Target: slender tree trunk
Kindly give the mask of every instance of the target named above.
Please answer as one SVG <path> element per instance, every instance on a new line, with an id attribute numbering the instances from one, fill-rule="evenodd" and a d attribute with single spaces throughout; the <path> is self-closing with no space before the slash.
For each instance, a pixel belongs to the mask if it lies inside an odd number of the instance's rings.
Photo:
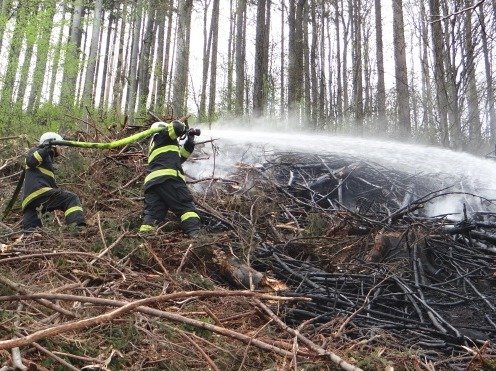
<path id="1" fill-rule="evenodd" d="M 343 111 L 346 116 L 349 114 L 349 104 L 348 82 L 348 47 L 349 43 L 350 27 L 352 23 L 350 16 L 346 21 L 343 12 L 340 12 L 340 16 L 342 21 L 344 37 L 343 42 L 343 51 L 342 53 L 343 57 L 342 70 L 343 92 Z M 341 10 L 345 8 L 342 0 L 340 3 Z"/>
<path id="2" fill-rule="evenodd" d="M 143 37 L 142 46 L 140 56 L 138 82 L 139 80 L 139 110 L 147 111 L 147 104 L 150 88 L 149 88 L 152 69 L 151 62 L 152 60 L 151 55 L 154 38 L 155 18 L 155 11 L 156 9 L 151 0 L 149 0 L 147 4 L 147 12 L 148 12 L 146 28 Z"/>
<path id="3" fill-rule="evenodd" d="M 152 100 L 152 110 L 156 110 L 160 114 L 162 114 L 164 105 L 164 97 L 165 89 L 163 85 L 164 71 L 164 55 L 165 33 L 165 27 L 166 29 L 165 20 L 167 17 L 169 10 L 169 5 L 164 9 L 164 4 L 159 4 L 157 15 L 157 48 L 156 55 L 155 72 L 156 80 L 154 92 L 155 92 L 154 96 Z"/>
<path id="4" fill-rule="evenodd" d="M 122 6 L 122 14 L 120 27 L 119 34 L 119 44 L 118 49 L 117 62 L 115 70 L 115 80 L 113 88 L 113 107 L 116 113 L 121 114 L 122 98 L 125 76 L 125 60 L 124 56 L 125 36 L 125 30 L 127 22 L 128 9 L 127 5 L 127 1 L 123 1 Z"/>
<path id="5" fill-rule="evenodd" d="M 103 69 L 99 100 L 99 104 L 101 111 L 105 110 L 106 106 L 105 98 L 106 96 L 106 90 L 110 90 L 110 86 L 107 86 L 108 76 L 109 71 L 108 67 L 112 64 L 113 52 L 115 48 L 113 47 L 111 49 L 112 29 L 113 25 L 116 18 L 111 9 L 108 19 L 109 17 L 106 39 L 105 53 L 102 55 L 103 59 Z M 113 43 L 112 46 L 115 46 Z M 115 37 L 114 40 L 115 43 Z"/>
<path id="6" fill-rule="evenodd" d="M 101 25 L 103 0 L 96 0 L 95 2 L 92 28 L 90 49 L 88 57 L 88 61 L 84 83 L 82 102 L 82 106 L 86 105 L 91 108 L 94 104 L 93 88 L 96 76 L 98 70 L 96 65 L 99 47 L 99 38 Z"/>
<path id="7" fill-rule="evenodd" d="M 246 41 L 244 38 L 244 25 L 246 10 L 246 0 L 237 0 L 236 23 L 236 49 L 235 53 L 236 75 L 235 107 L 235 116 L 242 116 L 244 111 L 244 100 L 245 78 L 245 45 Z"/>
<path id="8" fill-rule="evenodd" d="M 472 38 L 472 12 L 471 11 L 464 13 L 464 35 L 465 53 L 466 59 L 463 65 L 467 76 L 468 92 L 467 97 L 469 132 L 469 139 L 473 148 L 477 148 L 481 143 L 482 139 L 481 134 L 482 125 L 480 119 L 480 112 L 478 104 L 478 95 L 475 71 L 476 67 L 475 62 L 474 44 Z M 471 7 L 473 4 L 473 0 L 465 0 L 465 7 Z"/>
<path id="9" fill-rule="evenodd" d="M 98 47 L 95 68 L 95 74 L 93 82 L 93 89 L 91 94 L 93 98 L 92 106 L 95 107 L 98 105 L 101 105 L 101 102 L 97 102 L 97 96 L 99 99 L 99 94 L 97 94 L 97 89 L 102 88 L 102 84 L 99 79 L 99 73 L 101 64 L 102 66 L 102 61 L 107 57 L 103 50 L 103 40 L 105 24 L 106 12 L 104 11 L 102 6 L 101 18 L 99 34 L 98 41 Z"/>
<path id="10" fill-rule="evenodd" d="M 83 0 L 74 0 L 73 7 L 73 12 L 69 39 L 64 60 L 63 79 L 61 93 L 61 103 L 69 107 L 74 106 L 77 101 L 76 93 L 77 79 L 79 70 L 82 36 L 82 29 L 81 22 L 83 15 Z"/>
<path id="11" fill-rule="evenodd" d="M 440 7 L 439 0 L 429 0 L 430 13 L 432 17 L 431 30 L 431 34 L 433 46 L 434 68 L 434 75 L 436 86 L 436 94 L 440 125 L 441 141 L 444 146 L 449 146 L 450 141 L 449 138 L 448 122 L 447 118 L 448 106 L 448 99 L 446 89 L 444 58 L 443 35 L 440 20 Z"/>
<path id="12" fill-rule="evenodd" d="M 37 19 L 41 24 L 37 39 L 36 64 L 33 73 L 33 79 L 27 109 L 28 112 L 33 112 L 38 106 L 40 102 L 42 94 L 42 90 L 45 77 L 48 55 L 50 47 L 50 39 L 56 7 L 55 0 L 51 0 L 44 4 L 43 10 L 38 14 L 39 18 Z"/>
<path id="13" fill-rule="evenodd" d="M 210 30 L 207 33 L 207 20 L 209 1 L 205 1 L 204 6 L 203 31 L 203 60 L 202 81 L 200 97 L 200 102 L 198 115 L 200 121 L 204 121 L 206 114 L 205 115 L 206 107 L 206 93 L 208 81 L 208 74 L 210 62 L 210 56 L 212 41 L 212 37 L 213 29 L 211 24 Z M 212 20 L 214 15 L 212 10 Z"/>
<path id="14" fill-rule="evenodd" d="M 339 5 L 337 0 L 335 0 L 334 5 L 334 12 L 335 10 L 334 18 L 334 22 L 336 37 L 336 80 L 337 84 L 336 97 L 336 109 L 335 109 L 338 120 L 341 120 L 343 111 L 343 103 L 342 99 L 343 95 L 343 90 L 341 76 L 342 67 L 341 64 L 341 48 L 340 25 L 340 10 Z M 329 62 L 330 69 L 332 69 L 332 66 Z"/>
<path id="15" fill-rule="evenodd" d="M 398 124 L 400 135 L 403 136 L 409 137 L 411 133 L 410 102 L 408 83 L 408 77 L 406 61 L 406 46 L 404 34 L 403 9 L 403 0 L 392 0 L 393 6 L 393 29 L 394 45 L 395 67 L 395 81 L 397 97 L 397 110 Z"/>
<path id="16" fill-rule="evenodd" d="M 118 51 L 118 38 L 119 34 L 118 29 L 119 25 L 118 22 L 118 18 L 115 13 L 112 13 L 113 17 L 114 30 L 112 39 L 111 44 L 112 45 L 110 54 L 107 62 L 109 66 L 105 86 L 106 86 L 105 93 L 103 99 L 103 106 L 107 111 L 110 106 L 110 93 L 115 85 L 115 81 L 117 80 L 117 75 L 115 67 L 114 69 L 115 61 L 115 56 Z M 114 80 L 114 86 L 112 83 Z"/>
<path id="17" fill-rule="evenodd" d="M 288 103 L 290 115 L 295 117 L 298 122 L 300 121 L 300 104 L 302 103 L 304 79 L 304 61 L 303 50 L 304 46 L 303 23 L 303 11 L 305 4 L 305 0 L 290 1 L 290 9 L 288 18 L 289 36 L 289 48 L 288 87 Z"/>
<path id="18" fill-rule="evenodd" d="M 170 92 L 170 87 L 173 85 L 169 81 L 169 77 L 173 74 L 169 70 L 169 61 L 170 63 L 169 54 L 174 56 L 175 52 L 175 46 L 173 47 L 174 51 L 170 54 L 171 38 L 172 30 L 174 25 L 173 22 L 173 16 L 172 5 L 168 12 L 168 24 L 165 49 L 165 56 L 163 72 L 163 80 L 164 96 L 163 98 L 165 103 L 169 104 Z M 165 96 L 167 86 L 169 87 L 168 91 L 167 98 Z"/>
<path id="19" fill-rule="evenodd" d="M 280 68 L 280 115 L 281 119 L 284 118 L 285 114 L 285 77 L 284 79 L 285 73 L 284 74 L 285 68 L 285 33 L 284 35 L 285 23 L 284 12 L 286 8 L 285 0 L 281 0 L 281 18 L 280 22 L 281 28 L 280 32 L 281 32 L 281 39 Z"/>
<path id="20" fill-rule="evenodd" d="M 1 102 L 2 110 L 9 112 L 13 101 L 13 96 L 16 74 L 18 67 L 19 57 L 22 46 L 23 36 L 31 14 L 31 9 L 25 4 L 20 4 L 15 13 L 15 25 L 12 34 L 12 38 L 9 47 L 9 53 L 7 59 L 7 63 L 3 80 L 2 89 L 0 93 L 1 97 L 0 102 Z M 30 62 L 26 63 L 29 65 Z"/>
<path id="21" fill-rule="evenodd" d="M 0 49 L 2 48 L 4 37 L 3 39 L 5 28 L 9 19 L 8 18 L 8 12 L 11 8 L 12 4 L 12 0 L 3 0 L 0 6 Z"/>
<path id="22" fill-rule="evenodd" d="M 264 49 L 266 45 L 265 41 L 266 33 L 265 10 L 266 12 L 266 0 L 259 0 L 257 4 L 256 36 L 257 42 L 255 48 L 255 68 L 254 73 L 253 96 L 253 117 L 261 117 L 264 113 L 264 98 L 265 70 L 265 51 Z"/>
<path id="23" fill-rule="evenodd" d="M 233 0 L 230 0 L 230 8 L 229 29 L 228 44 L 227 77 L 226 97 L 227 103 L 227 110 L 230 115 L 232 113 L 233 93 L 233 67 L 234 69 L 233 53 L 235 49 L 234 44 L 234 35 L 236 23 L 236 12 L 234 11 L 234 7 Z"/>
<path id="24" fill-rule="evenodd" d="M 173 83 L 169 83 L 168 86 L 167 98 L 167 102 L 169 102 L 169 109 L 173 109 L 171 98 Z M 176 53 L 178 42 L 178 37 L 176 36 L 173 41 L 173 47 L 171 55 L 175 57 Z M 168 75 L 172 77 L 173 76 L 174 66 L 174 60 L 173 57 L 170 61 L 170 66 L 169 70 Z M 174 35 L 178 34 L 179 23 L 179 19 L 177 16 L 174 28 Z"/>
<path id="25" fill-rule="evenodd" d="M 84 80 L 83 80 L 85 76 L 84 71 L 88 61 L 84 57 L 88 48 L 90 30 L 91 26 L 89 22 L 88 22 L 85 27 L 84 31 L 82 31 L 82 42 L 81 40 L 82 48 L 81 46 L 82 53 L 81 55 L 82 57 L 80 61 L 79 66 L 77 78 L 76 95 L 75 99 L 79 106 L 81 101 L 84 85 Z M 85 9 L 86 13 L 88 11 L 86 7 Z"/>
<path id="26" fill-rule="evenodd" d="M 175 116 L 181 115 L 186 113 L 186 106 L 188 86 L 189 61 L 190 45 L 190 29 L 193 4 L 193 0 L 179 0 L 178 13 L 177 54 L 176 52 L 175 71 L 173 85 L 173 107 Z"/>
<path id="27" fill-rule="evenodd" d="M 55 103 L 54 98 L 55 92 L 58 91 L 56 84 L 57 76 L 59 71 L 59 67 L 61 63 L 61 54 L 62 46 L 64 42 L 64 34 L 61 29 L 58 36 L 54 49 L 55 49 L 54 54 L 50 76 L 48 83 L 48 97 L 47 101 L 51 103 Z M 64 3 L 62 11 L 63 19 L 65 19 L 66 11 L 67 6 Z"/>
<path id="28" fill-rule="evenodd" d="M 303 84 L 302 101 L 304 110 L 303 115 L 303 122 L 305 126 L 314 124 L 311 121 L 312 116 L 311 85 L 311 75 L 309 37 L 309 32 L 308 28 L 309 20 L 309 11 L 308 6 L 306 3 L 303 7 L 302 24 L 303 58 L 302 57 L 303 65 Z"/>
<path id="29" fill-rule="evenodd" d="M 375 0 L 374 4 L 375 6 L 375 19 L 376 41 L 376 51 L 377 75 L 378 79 L 377 84 L 377 116 L 379 124 L 379 128 L 383 131 L 387 129 L 386 120 L 386 100 L 385 87 L 384 64 L 383 39 L 382 30 L 382 23 L 381 0 Z"/>
<path id="30" fill-rule="evenodd" d="M 134 17 L 134 24 L 132 44 L 130 60 L 128 84 L 127 102 L 126 107 L 126 111 L 129 117 L 129 122 L 132 123 L 134 122 L 134 118 L 136 102 L 136 96 L 138 84 L 137 78 L 138 62 L 138 55 L 140 43 L 140 38 L 142 14 L 143 2 L 145 0 L 137 0 L 137 4 L 135 10 Z"/>
<path id="31" fill-rule="evenodd" d="M 431 102 L 432 98 L 431 85 L 431 81 L 429 69 L 429 62 L 428 53 L 429 43 L 428 28 L 427 26 L 428 22 L 425 7 L 423 2 L 420 3 L 420 15 L 421 45 L 421 64 L 422 74 L 421 72 L 422 80 L 422 100 L 423 112 L 422 121 L 429 140 L 434 133 L 432 130 L 433 129 L 432 106 Z"/>
<path id="32" fill-rule="evenodd" d="M 318 115 L 319 112 L 318 107 L 318 91 L 319 85 L 317 80 L 318 58 L 318 43 L 320 27 L 321 19 L 319 25 L 317 22 L 316 5 L 314 1 L 311 1 L 309 7 L 310 5 L 310 15 L 312 30 L 312 40 L 310 50 L 310 71 L 311 93 L 311 100 L 310 104 L 311 108 L 311 124 L 314 128 L 318 128 L 319 124 L 319 120 Z"/>
<path id="33" fill-rule="evenodd" d="M 457 17 L 445 17 L 443 21 L 444 27 L 444 40 L 446 53 L 444 54 L 446 78 L 446 87 L 448 99 L 448 124 L 451 146 L 458 149 L 462 147 L 461 128 L 461 116 L 459 106 L 458 85 L 457 81 L 458 69 L 456 60 L 458 52 L 457 40 L 462 41 L 462 37 L 457 36 Z M 447 15 L 451 13 L 451 9 L 445 0 L 441 5 L 443 10 L 443 14 Z M 453 10 L 456 14 L 461 7 L 458 2 L 451 4 L 454 5 Z"/>
<path id="34" fill-rule="evenodd" d="M 325 39 L 326 41 L 325 33 L 326 27 L 329 23 L 329 16 L 325 16 L 327 12 L 324 3 L 321 4 L 320 15 L 321 19 L 320 26 L 320 51 L 319 58 L 320 56 L 319 71 L 319 89 L 318 87 L 319 94 L 318 98 L 319 104 L 318 114 L 320 123 L 325 124 L 326 114 L 325 100 L 326 92 L 326 85 L 325 62 Z"/>
<path id="35" fill-rule="evenodd" d="M 28 80 L 28 74 L 31 67 L 31 61 L 35 44 L 33 43 L 29 43 L 26 48 L 25 56 L 21 66 L 19 64 L 20 70 L 19 85 L 16 99 L 16 103 L 19 103 L 22 107 L 26 91 Z"/>
<path id="36" fill-rule="evenodd" d="M 479 20 L 481 28 L 481 36 L 483 52 L 485 71 L 485 78 L 487 86 L 487 109 L 489 113 L 489 120 L 491 139 L 494 142 L 496 139 L 496 120 L 495 101 L 492 78 L 491 64 L 489 58 L 489 50 L 487 38 L 485 18 L 483 4 L 481 4 L 479 8 Z"/>
<path id="37" fill-rule="evenodd" d="M 216 90 L 217 64 L 218 44 L 219 22 L 219 10 L 220 0 L 213 0 L 212 20 L 211 24 L 212 32 L 212 53 L 210 85 L 209 99 L 208 114 L 208 121 L 210 124 L 213 120 L 215 112 L 216 100 Z"/>
<path id="38" fill-rule="evenodd" d="M 352 22 L 353 48 L 353 102 L 355 117 L 355 123 L 356 131 L 360 136 L 363 132 L 363 120 L 364 116 L 363 105 L 363 82 L 362 73 L 363 69 L 362 60 L 362 41 L 361 34 L 362 24 L 360 12 L 361 8 L 361 0 L 350 0 L 349 5 L 350 15 Z"/>

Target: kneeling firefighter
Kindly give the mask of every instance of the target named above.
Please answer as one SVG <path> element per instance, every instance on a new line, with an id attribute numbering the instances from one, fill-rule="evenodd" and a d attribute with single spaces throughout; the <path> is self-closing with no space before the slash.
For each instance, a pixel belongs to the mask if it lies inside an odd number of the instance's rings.
<path id="1" fill-rule="evenodd" d="M 181 121 L 176 120 L 169 123 L 159 121 L 152 124 L 152 128 L 164 127 L 162 131 L 153 135 L 149 146 L 147 175 L 144 184 L 144 219 L 139 232 L 144 233 L 153 231 L 156 225 L 164 220 L 169 209 L 180 218 L 183 231 L 191 237 L 196 236 L 200 229 L 200 219 L 193 201 L 193 197 L 186 184 L 184 172 L 181 165 L 191 154 L 195 148 L 194 136 L 199 134 L 199 130 L 192 129 L 188 130 L 187 126 Z M 179 145 L 178 138 L 186 134 L 187 138 L 183 146 Z"/>
<path id="2" fill-rule="evenodd" d="M 65 214 L 65 222 L 67 225 L 86 226 L 81 203 L 77 195 L 71 192 L 58 188 L 54 176 L 54 158 L 60 155 L 58 147 L 50 144 L 51 141 L 63 139 L 58 133 L 48 132 L 41 135 L 38 146 L 29 150 L 25 160 L 26 169 L 22 195 L 23 229 L 26 232 L 30 232 L 36 228 L 43 226 L 37 211 L 46 212 L 50 212 L 56 210 L 62 210 Z"/>

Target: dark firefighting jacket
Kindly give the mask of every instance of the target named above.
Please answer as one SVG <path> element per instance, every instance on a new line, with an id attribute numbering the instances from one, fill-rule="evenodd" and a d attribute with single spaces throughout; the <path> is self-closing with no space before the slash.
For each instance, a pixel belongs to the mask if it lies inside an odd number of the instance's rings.
<path id="1" fill-rule="evenodd" d="M 185 124 L 176 121 L 167 125 L 166 129 L 154 135 L 150 143 L 148 158 L 148 163 L 147 174 L 145 178 L 144 187 L 145 190 L 154 185 L 161 183 L 169 178 L 179 178 L 185 180 L 184 172 L 182 168 L 182 163 L 190 156 L 193 151 L 195 146 L 194 141 L 187 139 L 183 146 L 179 146 L 178 138 L 185 133 Z"/>
<path id="2" fill-rule="evenodd" d="M 53 171 L 54 171 L 53 160 L 53 150 L 48 147 L 36 147 L 28 151 L 25 161 L 25 176 L 22 195 L 22 209 L 47 192 L 57 187 Z"/>

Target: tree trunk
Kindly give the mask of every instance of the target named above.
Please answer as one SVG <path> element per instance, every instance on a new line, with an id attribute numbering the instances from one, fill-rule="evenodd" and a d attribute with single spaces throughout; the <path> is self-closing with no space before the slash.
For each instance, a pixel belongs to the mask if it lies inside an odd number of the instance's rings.
<path id="1" fill-rule="evenodd" d="M 146 28 L 143 36 L 141 52 L 140 55 L 138 80 L 139 84 L 139 105 L 138 110 L 147 112 L 147 104 L 150 88 L 149 89 L 150 82 L 150 78 L 152 71 L 151 60 L 152 62 L 151 54 L 154 43 L 154 38 L 155 18 L 156 8 L 152 2 L 152 0 L 147 1 L 147 12 L 148 12 Z"/>
<path id="2" fill-rule="evenodd" d="M 212 24 L 208 33 L 207 32 L 207 20 L 209 1 L 205 1 L 204 6 L 203 31 L 203 60 L 202 81 L 200 97 L 200 102 L 198 116 L 200 121 L 204 121 L 206 114 L 205 115 L 206 107 L 206 93 L 208 81 L 208 73 L 210 61 L 210 56 L 212 41 L 212 35 L 213 31 Z M 214 16 L 213 11 L 212 12 L 212 21 Z"/>
<path id="3" fill-rule="evenodd" d="M 341 72 L 342 68 L 341 63 L 341 49 L 340 26 L 340 10 L 339 5 L 337 0 L 334 3 L 334 22 L 336 37 L 336 81 L 337 85 L 336 96 L 336 106 L 335 110 L 338 120 L 341 120 L 342 116 L 343 108 L 343 89 L 341 77 Z M 330 68 L 332 68 L 330 63 L 329 62 Z"/>
<path id="4" fill-rule="evenodd" d="M 115 70 L 115 80 L 113 88 L 113 100 L 112 104 L 114 109 L 117 114 L 121 113 L 122 100 L 122 96 L 125 78 L 125 60 L 124 56 L 125 44 L 125 27 L 127 23 L 127 1 L 123 1 L 122 8 L 122 14 L 120 27 L 119 34 L 119 44 L 118 49 L 117 62 Z"/>
<path id="5" fill-rule="evenodd" d="M 362 27 L 361 10 L 361 0 L 354 0 L 354 7 L 350 6 L 350 13 L 352 16 L 352 23 L 353 27 L 352 30 L 354 43 L 353 62 L 353 94 L 355 117 L 355 123 L 357 132 L 360 136 L 363 132 L 363 121 L 364 117 L 363 100 L 363 85 L 362 74 L 363 70 L 362 59 L 362 44 L 361 31 Z M 349 4 L 352 4 L 350 0 Z"/>
<path id="6" fill-rule="evenodd" d="M 410 104 L 408 81 L 408 77 L 406 61 L 406 46 L 404 34 L 403 9 L 403 0 L 392 0 L 393 6 L 393 28 L 394 48 L 395 70 L 395 81 L 397 97 L 397 112 L 399 132 L 403 138 L 409 138 L 411 131 Z"/>
<path id="7" fill-rule="evenodd" d="M 457 77 L 458 74 L 456 61 L 458 52 L 457 47 L 457 41 L 462 41 L 462 37 L 457 37 L 456 32 L 457 17 L 447 17 L 443 19 L 444 27 L 444 39 L 446 52 L 444 56 L 445 60 L 446 74 L 446 87 L 448 98 L 448 117 L 450 138 L 451 146 L 454 148 L 461 148 L 462 143 L 461 132 L 461 116 L 459 106 L 458 88 Z M 443 13 L 447 15 L 451 13 L 451 8 L 449 8 L 447 2 L 443 1 L 442 3 Z M 455 1 L 453 10 L 456 14 L 460 7 L 459 4 Z"/>
<path id="8" fill-rule="evenodd" d="M 99 38 L 101 25 L 103 0 L 96 0 L 95 2 L 92 28 L 90 49 L 88 57 L 88 61 L 84 83 L 82 101 L 82 105 L 90 107 L 94 106 L 94 98 L 93 93 L 94 83 L 96 79 L 96 74 L 98 70 L 96 65 L 99 48 Z"/>
<path id="9" fill-rule="evenodd" d="M 317 78 L 318 60 L 317 56 L 318 54 L 318 43 L 320 27 L 320 23 L 323 23 L 323 21 L 317 22 L 316 5 L 313 0 L 310 5 L 310 17 L 312 29 L 312 40 L 310 50 L 310 71 L 311 93 L 311 99 L 310 103 L 311 111 L 311 126 L 316 129 L 319 125 L 318 112 L 319 114 L 318 105 L 318 96 L 319 86 Z"/>
<path id="10" fill-rule="evenodd" d="M 134 124 L 134 118 L 136 102 L 136 96 L 138 83 L 137 81 L 138 55 L 140 43 L 140 37 L 142 14 L 143 0 L 137 0 L 134 16 L 134 24 L 132 44 L 129 70 L 127 99 L 126 112 L 129 117 L 129 122 Z"/>
<path id="11" fill-rule="evenodd" d="M 82 30 L 81 22 L 83 15 L 83 0 L 74 0 L 71 26 L 69 39 L 64 59 L 63 78 L 60 102 L 67 107 L 73 107 L 77 101 L 76 93 L 77 77 L 79 72 L 80 56 L 81 52 Z"/>
<path id="12" fill-rule="evenodd" d="M 343 112 L 346 116 L 349 111 L 349 107 L 348 80 L 348 50 L 350 29 L 351 21 L 351 16 L 346 21 L 343 12 L 340 12 L 341 21 L 342 21 L 344 37 L 343 42 L 343 51 L 342 53 L 343 57 L 342 70 L 343 92 Z M 343 9 L 345 8 L 342 0 L 340 3 L 340 8 Z"/>
<path id="13" fill-rule="evenodd" d="M 246 0 L 237 0 L 236 23 L 236 49 L 235 53 L 236 75 L 235 105 L 235 116 L 242 116 L 244 112 L 244 99 L 245 77 L 245 47 L 246 41 L 244 37 L 244 27 L 246 11 Z"/>
<path id="14" fill-rule="evenodd" d="M 161 115 L 163 110 L 165 89 L 163 85 L 164 67 L 164 55 L 165 33 L 165 20 L 168 16 L 169 10 L 169 5 L 164 10 L 164 5 L 159 3 L 157 13 L 157 45 L 155 69 L 155 84 L 154 95 L 152 98 L 152 105 L 151 109 Z"/>
<path id="15" fill-rule="evenodd" d="M 482 139 L 481 134 L 481 129 L 482 125 L 480 119 L 480 112 L 478 104 L 478 95 L 476 77 L 475 71 L 476 67 L 472 29 L 472 12 L 469 11 L 464 14 L 464 26 L 465 62 L 463 65 L 467 79 L 467 88 L 468 92 L 467 97 L 469 130 L 469 139 L 472 148 L 479 148 Z M 473 4 L 473 0 L 465 0 L 465 8 L 471 7 Z"/>
<path id="16" fill-rule="evenodd" d="M 217 66 L 218 43 L 219 21 L 219 10 L 220 0 L 214 0 L 212 14 L 212 20 L 211 24 L 212 30 L 212 57 L 211 66 L 210 89 L 209 97 L 208 116 L 208 121 L 210 124 L 213 120 L 215 112 L 216 98 L 216 88 Z"/>
<path id="17" fill-rule="evenodd" d="M 55 48 L 51 71 L 49 80 L 48 85 L 48 97 L 47 101 L 51 103 L 55 103 L 54 100 L 55 92 L 59 90 L 56 85 L 57 77 L 59 71 L 59 67 L 61 63 L 61 54 L 62 46 L 64 42 L 64 34 L 61 29 L 59 33 L 56 44 L 54 47 Z M 62 13 L 65 20 L 66 10 L 67 6 L 64 3 Z"/>
<path id="18" fill-rule="evenodd" d="M 103 56 L 103 69 L 99 100 L 99 105 L 101 110 L 104 111 L 106 108 L 106 104 L 105 100 L 106 94 L 106 90 L 110 90 L 110 86 L 107 86 L 108 76 L 108 71 L 109 64 L 112 65 L 114 47 L 115 45 L 115 37 L 114 40 L 114 44 L 112 44 L 112 50 L 110 49 L 111 45 L 112 27 L 116 18 L 114 14 L 113 15 L 113 9 L 109 12 L 109 17 L 106 40 L 105 53 L 101 54 Z M 104 51 L 100 50 L 101 53 Z"/>
<path id="19" fill-rule="evenodd" d="M 7 14 L 10 9 L 12 4 L 12 0 L 3 0 L 0 7 L 0 48 L 1 50 L 3 44 L 4 38 L 4 31 L 9 19 L 9 14 Z"/>
<path id="20" fill-rule="evenodd" d="M 302 38 L 303 46 L 302 50 L 303 72 L 303 90 L 302 94 L 303 112 L 303 118 L 302 123 L 306 126 L 311 123 L 312 102 L 311 99 L 311 85 L 310 72 L 311 68 L 310 61 L 309 34 L 308 26 L 309 22 L 309 11 L 308 6 L 306 3 L 303 7 L 302 26 Z"/>
<path id="21" fill-rule="evenodd" d="M 439 117 L 441 137 L 441 143 L 445 146 L 449 146 L 450 141 L 449 136 L 447 115 L 448 109 L 448 99 L 446 91 L 444 58 L 443 35 L 440 20 L 439 18 L 433 18 L 431 25 L 431 34 L 433 46 L 434 71 L 434 75 L 436 86 L 436 93 Z M 430 14 L 440 17 L 440 7 L 439 0 L 429 0 Z"/>
<path id="22" fill-rule="evenodd" d="M 27 109 L 28 112 L 33 112 L 38 106 L 40 102 L 42 94 L 42 90 L 45 76 L 48 54 L 50 47 L 50 39 L 56 7 L 56 3 L 55 0 L 50 0 L 44 4 L 45 6 L 39 14 L 37 19 L 40 23 L 40 27 L 37 38 L 36 64 L 33 73 L 33 78 Z"/>
<path id="23" fill-rule="evenodd" d="M 485 69 L 485 78 L 487 86 L 487 109 L 489 113 L 489 120 L 491 139 L 494 142 L 496 139 L 496 122 L 495 101 L 492 78 L 491 64 L 489 58 L 489 50 L 487 38 L 485 18 L 484 13 L 483 4 L 481 4 L 479 8 L 479 20 L 481 28 L 481 36 Z"/>
<path id="24" fill-rule="evenodd" d="M 265 18 L 266 0 L 259 0 L 257 4 L 256 36 L 255 59 L 253 93 L 253 117 L 261 117 L 264 113 L 264 87 L 266 76 L 265 55 L 265 51 L 264 49 L 266 45 L 265 40 L 266 36 L 266 23 Z"/>
<path id="25" fill-rule="evenodd" d="M 2 86 L 0 103 L 1 101 L 2 110 L 9 112 L 13 101 L 13 96 L 16 74 L 19 64 L 19 55 L 21 51 L 23 38 L 27 24 L 29 23 L 31 13 L 31 9 L 25 4 L 21 4 L 17 9 L 15 14 L 16 22 L 12 34 L 12 38 L 9 47 L 9 51 L 7 59 L 7 63 Z M 30 65 L 30 61 L 28 61 L 26 65 Z"/>
<path id="26" fill-rule="evenodd" d="M 105 86 L 106 86 L 105 93 L 103 97 L 103 106 L 107 110 L 109 109 L 110 105 L 109 101 L 110 97 L 110 93 L 113 88 L 112 81 L 114 81 L 114 86 L 117 79 L 117 75 L 116 70 L 114 67 L 115 56 L 118 49 L 118 38 L 119 34 L 118 29 L 118 17 L 116 14 L 117 10 L 111 13 L 113 20 L 114 27 L 113 38 L 110 45 L 112 45 L 110 54 L 108 57 L 108 71 Z"/>
<path id="27" fill-rule="evenodd" d="M 282 120 L 285 115 L 285 81 L 284 77 L 285 73 L 284 74 L 285 68 L 285 38 L 284 29 L 285 23 L 284 12 L 286 7 L 285 0 L 281 0 L 281 18 L 280 22 L 281 28 L 281 39 L 280 68 L 280 116 Z"/>
<path id="28" fill-rule="evenodd" d="M 383 39 L 382 30 L 382 23 L 381 0 L 375 0 L 374 4 L 375 6 L 375 18 L 376 40 L 376 47 L 377 79 L 377 117 L 379 124 L 378 126 L 383 133 L 387 129 L 386 120 L 386 101 L 385 88 L 384 65 Z"/>
<path id="29" fill-rule="evenodd" d="M 429 44 L 429 40 L 427 22 L 427 17 L 424 4 L 422 1 L 420 4 L 420 17 L 421 43 L 421 66 L 422 96 L 423 115 L 422 120 L 425 129 L 424 131 L 430 140 L 434 143 L 432 136 L 434 136 L 434 132 L 431 130 L 434 128 L 432 114 L 432 103 L 431 80 L 430 76 L 428 52 Z"/>
<path id="30" fill-rule="evenodd" d="M 304 80 L 303 79 L 304 75 L 303 54 L 304 39 L 303 30 L 303 10 L 306 0 L 290 1 L 290 8 L 288 18 L 288 26 L 289 30 L 288 39 L 289 52 L 288 81 L 288 107 L 290 112 L 290 116 L 294 115 L 298 123 L 300 119 L 300 105 L 302 98 Z"/>
<path id="31" fill-rule="evenodd" d="M 176 55 L 174 80 L 173 83 L 173 105 L 174 113 L 177 117 L 186 113 L 186 106 L 188 86 L 189 61 L 190 45 L 190 33 L 191 17 L 193 5 L 193 0 L 179 0 L 178 11 L 177 54 Z"/>

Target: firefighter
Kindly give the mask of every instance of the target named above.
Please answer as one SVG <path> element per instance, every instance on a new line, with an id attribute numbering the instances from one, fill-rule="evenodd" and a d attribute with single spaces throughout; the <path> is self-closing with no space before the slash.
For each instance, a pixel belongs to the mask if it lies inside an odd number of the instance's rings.
<path id="1" fill-rule="evenodd" d="M 58 147 L 49 143 L 54 140 L 64 140 L 58 133 L 48 132 L 41 135 L 38 146 L 29 150 L 25 161 L 26 169 L 22 195 L 23 229 L 27 233 L 32 232 L 35 228 L 43 226 L 38 213 L 50 212 L 56 210 L 60 210 L 64 211 L 66 224 L 76 226 L 80 229 L 86 225 L 80 200 L 77 195 L 71 192 L 58 188 L 54 176 L 54 158 L 60 155 Z"/>
<path id="2" fill-rule="evenodd" d="M 175 120 L 170 123 L 158 122 L 152 123 L 152 128 L 164 127 L 164 129 L 152 137 L 149 148 L 147 173 L 144 184 L 144 210 L 143 223 L 139 229 L 139 233 L 148 233 L 154 231 L 157 224 L 163 221 L 169 209 L 180 218 L 182 230 L 190 237 L 195 237 L 199 232 L 201 223 L 194 204 L 192 195 L 185 182 L 185 176 L 181 165 L 190 155 L 193 151 L 195 146 L 194 139 L 194 131 L 188 131 L 186 126 L 182 121 Z M 187 138 L 183 146 L 179 145 L 178 138 L 185 134 Z"/>

